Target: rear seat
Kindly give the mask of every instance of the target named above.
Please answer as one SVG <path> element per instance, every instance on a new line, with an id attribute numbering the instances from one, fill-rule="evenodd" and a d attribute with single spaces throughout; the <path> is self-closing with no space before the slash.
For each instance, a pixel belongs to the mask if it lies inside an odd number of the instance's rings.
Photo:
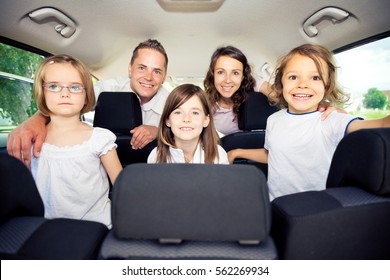
<path id="1" fill-rule="evenodd" d="M 270 105 L 267 97 L 261 93 L 257 92 L 250 92 L 246 101 L 240 106 L 240 114 L 238 120 L 239 129 L 243 131 L 227 135 L 221 138 L 221 145 L 227 152 L 233 149 L 240 148 L 252 149 L 259 148 L 263 148 L 265 139 L 265 133 L 267 118 L 272 114 L 278 110 L 278 108 Z M 262 170 L 267 177 L 267 165 L 265 164 L 257 163 L 243 159 L 236 159 L 234 163 L 237 164 L 251 164 L 256 166 Z"/>
<path id="2" fill-rule="evenodd" d="M 338 146 L 333 157 L 327 181 L 327 188 L 323 191 L 315 191 L 298 193 L 280 197 L 272 201 L 272 235 L 277 245 L 280 259 L 390 259 L 390 128 L 359 130 L 344 137 Z"/>
<path id="3" fill-rule="evenodd" d="M 50 220 L 44 218 L 44 206 L 35 184 L 34 180 L 30 172 L 22 162 L 13 157 L 4 154 L 0 154 L 0 176 L 1 180 L 0 189 L 0 255 L 1 259 L 42 259 L 46 260 L 65 259 L 73 260 L 86 259 L 96 259 L 98 251 L 102 242 L 108 231 L 107 227 L 103 224 L 97 222 L 68 219 L 54 219 Z"/>
<path id="4" fill-rule="evenodd" d="M 118 145 L 117 150 L 118 156 L 123 166 L 124 166 L 134 163 L 140 163 L 147 162 L 147 159 L 152 149 L 158 145 L 156 139 L 141 149 L 135 150 L 131 148 L 130 142 L 132 136 L 129 130 L 142 124 L 142 115 L 139 101 L 136 95 L 132 92 L 102 92 L 99 96 L 95 109 L 94 123 L 92 124 L 96 127 L 106 128 L 112 131 L 117 137 L 116 144 Z"/>

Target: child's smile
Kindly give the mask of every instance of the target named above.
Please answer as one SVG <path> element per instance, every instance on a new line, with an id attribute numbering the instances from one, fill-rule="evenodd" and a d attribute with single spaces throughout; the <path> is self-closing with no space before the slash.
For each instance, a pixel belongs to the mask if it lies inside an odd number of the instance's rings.
<path id="1" fill-rule="evenodd" d="M 287 64 L 282 78 L 283 88 L 283 96 L 288 104 L 288 110 L 292 113 L 300 114 L 315 111 L 322 100 L 323 100 L 325 92 L 324 81 L 321 80 L 320 75 L 317 69 L 316 65 L 312 59 L 306 56 L 296 54 L 293 56 Z M 323 60 L 320 60 L 323 69 L 325 69 Z M 327 71 L 325 70 L 324 76 L 327 76 Z"/>

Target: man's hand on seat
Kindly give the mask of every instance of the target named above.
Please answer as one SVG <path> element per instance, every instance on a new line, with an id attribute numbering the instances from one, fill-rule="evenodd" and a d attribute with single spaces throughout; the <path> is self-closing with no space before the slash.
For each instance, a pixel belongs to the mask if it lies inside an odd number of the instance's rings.
<path id="1" fill-rule="evenodd" d="M 42 146 L 44 141 L 46 137 L 46 125 L 47 119 L 43 116 L 41 114 L 37 113 L 27 120 L 25 121 L 11 132 L 9 133 L 7 143 L 7 150 L 9 154 L 21 160 L 28 166 L 30 165 L 31 157 L 31 147 L 34 143 L 33 153 L 35 157 L 38 157 Z"/>
<path id="2" fill-rule="evenodd" d="M 158 131 L 158 128 L 154 126 L 145 125 L 141 125 L 131 130 L 130 133 L 132 134 L 132 138 L 130 143 L 133 149 L 140 149 L 144 148 L 144 147 L 155 139 L 156 139 Z"/>

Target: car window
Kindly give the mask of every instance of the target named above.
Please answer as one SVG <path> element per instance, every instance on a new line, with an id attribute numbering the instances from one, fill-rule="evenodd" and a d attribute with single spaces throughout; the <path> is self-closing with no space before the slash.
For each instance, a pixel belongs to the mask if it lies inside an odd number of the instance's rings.
<path id="1" fill-rule="evenodd" d="M 33 79 L 36 69 L 40 63 L 44 60 L 44 56 L 2 43 L 0 43 L 0 122 L 0 148 L 5 147 L 8 133 L 10 131 L 16 126 L 35 113 L 37 109 L 32 93 Z"/>
<path id="2" fill-rule="evenodd" d="M 339 67 L 338 72 L 339 83 L 350 96 L 349 105 L 344 108 L 350 114 L 364 117 L 366 119 L 377 119 L 389 115 L 390 107 L 390 81 L 389 77 L 390 69 L 390 36 L 352 49 L 335 54 L 336 63 Z"/>

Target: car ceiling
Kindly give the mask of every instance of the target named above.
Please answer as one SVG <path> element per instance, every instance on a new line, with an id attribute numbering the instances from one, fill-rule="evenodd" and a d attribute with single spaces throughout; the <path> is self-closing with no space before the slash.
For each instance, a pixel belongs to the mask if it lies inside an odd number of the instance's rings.
<path id="1" fill-rule="evenodd" d="M 32 1 L 10 0 L 2 0 L 0 12 L 0 35 L 7 38 L 26 44 L 53 54 L 64 53 L 76 56 L 84 61 L 98 78 L 106 78 L 119 75 L 126 75 L 128 63 L 134 48 L 142 41 L 149 38 L 157 39 L 164 45 L 169 57 L 168 75 L 174 78 L 185 77 L 189 79 L 204 76 L 212 53 L 217 47 L 231 44 L 241 49 L 253 65 L 255 72 L 261 75 L 261 67 L 267 62 L 272 68 L 279 56 L 294 47 L 306 42 L 322 44 L 333 50 L 355 42 L 390 30 L 390 22 L 388 14 L 390 10 L 390 0 L 340 0 L 336 1 L 322 0 L 225 0 L 216 11 L 206 12 L 170 11 L 164 10 L 158 3 L 164 0 L 72 0 L 62 1 L 36 0 Z M 53 27 L 59 23 L 52 18 L 37 22 L 30 19 L 28 13 L 43 7 L 51 7 L 59 10 L 71 18 L 76 23 L 76 32 L 69 38 L 65 38 L 55 31 Z M 327 7 L 338 7 L 351 14 L 346 20 L 334 23 L 327 17 L 315 24 L 319 31 L 317 36 L 311 38 L 306 35 L 302 28 L 304 21 L 317 11 Z M 174 3 L 193 2 L 197 0 L 166 0 Z M 213 2 L 217 0 L 199 0 L 200 4 L 195 4 L 195 8 L 205 2 Z"/>

